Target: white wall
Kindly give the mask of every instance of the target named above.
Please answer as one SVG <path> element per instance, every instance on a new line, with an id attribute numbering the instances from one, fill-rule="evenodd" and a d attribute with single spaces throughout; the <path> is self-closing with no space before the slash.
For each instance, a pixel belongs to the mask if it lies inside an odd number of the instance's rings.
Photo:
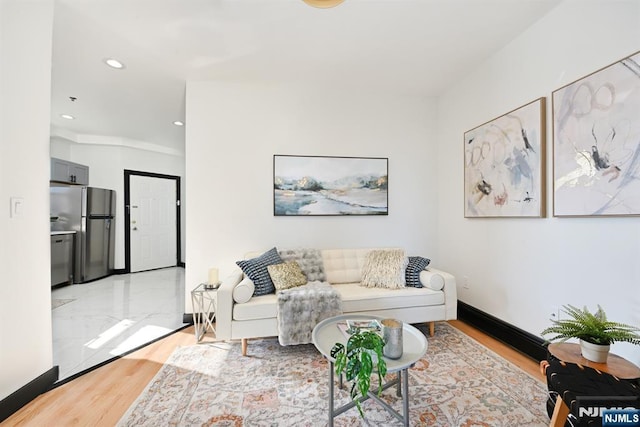
<path id="1" fill-rule="evenodd" d="M 475 307 L 538 336 L 549 323 L 550 314 L 563 304 L 586 305 L 593 309 L 600 303 L 613 320 L 640 326 L 640 218 L 552 218 L 552 140 L 551 91 L 640 50 L 640 1 L 573 0 L 565 1 L 507 46 L 475 70 L 438 100 L 439 198 L 438 247 L 442 267 L 457 275 L 459 299 Z M 550 217 L 545 219 L 464 219 L 463 202 L 463 132 L 542 96 L 547 97 L 547 203 Z M 623 344 L 614 344 L 613 350 L 640 365 L 640 347 Z M 469 276 L 470 290 L 460 286 L 462 276 Z"/>
<path id="2" fill-rule="evenodd" d="M 91 144 L 82 144 L 55 139 L 51 143 L 51 156 L 71 161 L 89 166 L 89 186 L 112 189 L 116 191 L 117 202 L 116 221 L 116 233 L 115 268 L 120 269 L 125 268 L 124 251 L 125 246 L 124 235 L 124 169 L 177 176 L 181 176 L 181 261 L 185 260 L 185 215 L 186 205 L 185 182 L 185 161 L 184 157 L 123 146 Z"/>
<path id="3" fill-rule="evenodd" d="M 49 165 L 50 76 L 53 11 L 53 0 L 24 1 L 20 0 L 1 0 L 0 8 L 0 233 L 2 240 L 0 247 L 0 269 L 2 276 L 0 287 L 0 310 L 3 319 L 0 323 L 0 401 L 52 367 L 52 348 L 50 278 L 49 197 L 48 193 Z M 10 197 L 21 197 L 23 201 L 23 215 L 18 218 L 10 218 Z"/>
<path id="4" fill-rule="evenodd" d="M 306 247 L 329 248 L 402 246 L 412 255 L 434 256 L 436 248 L 436 154 L 434 136 L 434 101 L 417 97 L 356 92 L 338 89 L 328 90 L 297 87 L 272 87 L 206 82 L 188 82 L 187 88 L 186 170 L 189 207 L 187 212 L 186 311 L 191 312 L 189 290 L 206 280 L 208 267 L 219 266 L 222 278 L 231 271 L 247 251 L 279 247 Z M 273 154 L 389 157 L 389 216 L 301 217 L 273 217 L 273 158 Z"/>

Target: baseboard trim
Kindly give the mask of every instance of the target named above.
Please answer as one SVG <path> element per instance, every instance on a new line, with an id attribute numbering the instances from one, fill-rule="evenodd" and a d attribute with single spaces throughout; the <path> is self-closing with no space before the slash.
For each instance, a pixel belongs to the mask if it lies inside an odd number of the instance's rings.
<path id="1" fill-rule="evenodd" d="M 112 270 L 112 274 L 117 275 L 125 274 L 129 274 L 125 268 L 119 268 L 121 269 L 116 269 Z M 180 267 L 185 268 L 185 263 L 183 262 L 181 262 L 177 264 L 176 267 Z M 157 270 L 165 268 L 172 268 L 170 267 L 162 267 L 157 269 L 145 270 L 146 271 L 150 271 Z"/>
<path id="2" fill-rule="evenodd" d="M 546 359 L 547 352 L 545 347 L 543 346 L 544 340 L 534 335 L 493 316 L 463 302 L 458 299 L 458 319 L 463 321 L 473 326 L 487 334 L 499 340 L 521 352 L 538 361 Z"/>
<path id="3" fill-rule="evenodd" d="M 195 324 L 194 317 L 193 313 L 183 313 L 183 323 L 190 325 L 194 325 Z M 215 322 L 215 315 L 214 315 L 210 317 L 210 318 L 212 322 Z"/>
<path id="4" fill-rule="evenodd" d="M 54 383 L 59 379 L 59 366 L 53 366 L 53 367 L 8 396 L 0 402 L 0 423 L 9 417 L 38 396 L 43 393 L 49 390 Z"/>

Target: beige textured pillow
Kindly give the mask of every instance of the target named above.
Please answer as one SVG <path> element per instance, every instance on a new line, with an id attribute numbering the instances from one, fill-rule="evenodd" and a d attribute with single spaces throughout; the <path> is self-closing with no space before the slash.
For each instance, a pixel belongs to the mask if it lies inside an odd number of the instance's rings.
<path id="1" fill-rule="evenodd" d="M 367 255 L 363 267 L 361 285 L 367 287 L 374 287 L 394 289 L 405 287 L 405 271 L 408 264 L 408 258 L 403 249 L 388 249 L 386 250 L 372 250 Z"/>
<path id="2" fill-rule="evenodd" d="M 294 261 L 284 263 L 269 265 L 267 269 L 277 291 L 305 285 L 307 283 L 307 279 L 300 267 L 298 263 Z"/>

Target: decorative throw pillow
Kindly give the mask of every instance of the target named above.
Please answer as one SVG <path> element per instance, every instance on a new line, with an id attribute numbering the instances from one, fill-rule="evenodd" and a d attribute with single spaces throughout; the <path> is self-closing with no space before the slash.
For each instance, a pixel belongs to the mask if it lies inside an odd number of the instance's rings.
<path id="1" fill-rule="evenodd" d="M 439 291 L 443 289 L 445 284 L 445 279 L 441 274 L 437 273 L 428 270 L 424 270 L 420 272 L 420 281 L 424 286 L 434 290 Z"/>
<path id="2" fill-rule="evenodd" d="M 255 287 L 254 296 L 266 295 L 275 292 L 275 288 L 267 269 L 268 265 L 279 264 L 283 262 L 277 252 L 275 247 L 257 257 L 247 260 L 237 261 L 236 263 L 242 270 L 253 282 Z"/>
<path id="3" fill-rule="evenodd" d="M 301 270 L 297 262 L 293 261 L 289 261 L 281 264 L 271 265 L 267 267 L 268 271 L 275 286 L 276 290 L 282 290 L 296 287 L 304 285 L 307 283 L 307 279 Z"/>
<path id="4" fill-rule="evenodd" d="M 232 293 L 233 298 L 235 302 L 240 304 L 245 303 L 249 301 L 253 295 L 255 290 L 255 286 L 253 282 L 249 277 L 245 277 L 242 281 L 235 286 Z"/>
<path id="5" fill-rule="evenodd" d="M 280 257 L 285 261 L 296 261 L 309 282 L 314 281 L 326 281 L 323 260 L 320 250 L 308 248 L 297 248 L 293 249 L 289 249 L 279 250 Z"/>
<path id="6" fill-rule="evenodd" d="M 408 287 L 414 287 L 421 288 L 424 286 L 420 280 L 420 272 L 426 268 L 430 264 L 430 259 L 418 256 L 411 256 L 407 258 L 409 261 L 405 271 L 406 285 Z"/>
<path id="7" fill-rule="evenodd" d="M 405 271 L 408 263 L 408 259 L 403 249 L 389 249 L 387 250 L 372 250 L 367 255 L 363 267 L 361 285 L 367 287 L 377 287 L 395 289 L 405 287 Z"/>

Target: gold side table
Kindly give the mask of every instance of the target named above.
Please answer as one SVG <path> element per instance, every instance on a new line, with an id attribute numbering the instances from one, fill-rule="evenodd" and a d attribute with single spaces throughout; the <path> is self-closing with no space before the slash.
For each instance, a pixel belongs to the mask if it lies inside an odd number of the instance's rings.
<path id="1" fill-rule="evenodd" d="M 191 291 L 195 337 L 197 342 L 200 342 L 205 334 L 209 331 L 215 335 L 216 332 L 213 321 L 216 312 L 217 296 L 217 290 L 220 284 L 211 286 L 203 282 Z"/>

